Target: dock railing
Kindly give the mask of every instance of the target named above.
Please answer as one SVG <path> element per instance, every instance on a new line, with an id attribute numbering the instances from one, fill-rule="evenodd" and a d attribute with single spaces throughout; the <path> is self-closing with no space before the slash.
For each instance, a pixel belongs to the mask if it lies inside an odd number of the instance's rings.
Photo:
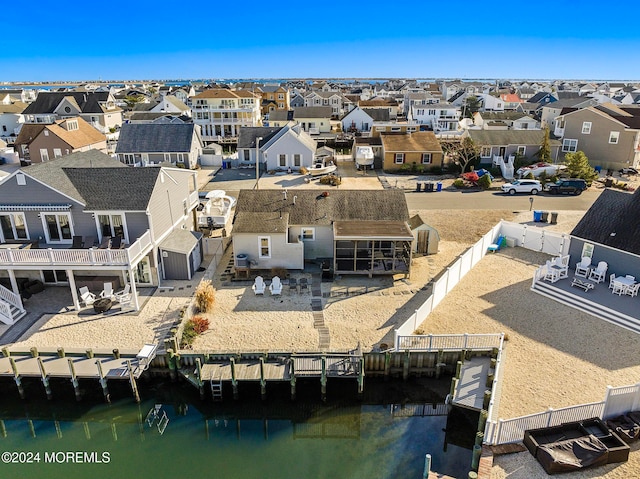
<path id="1" fill-rule="evenodd" d="M 503 334 L 468 334 L 434 335 L 430 334 L 428 335 L 420 335 L 398 336 L 398 350 L 424 351 L 426 352 L 442 350 L 445 351 L 451 350 L 455 351 L 466 350 L 491 350 L 494 348 L 501 348 Z"/>

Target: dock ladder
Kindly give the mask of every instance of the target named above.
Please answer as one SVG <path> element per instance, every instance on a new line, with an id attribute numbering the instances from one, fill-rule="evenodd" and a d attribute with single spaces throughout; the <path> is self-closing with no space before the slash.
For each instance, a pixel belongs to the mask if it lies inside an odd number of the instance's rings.
<path id="1" fill-rule="evenodd" d="M 222 390 L 222 379 L 218 378 L 217 379 L 212 376 L 210 380 L 210 387 L 213 401 L 222 401 L 223 397 Z"/>

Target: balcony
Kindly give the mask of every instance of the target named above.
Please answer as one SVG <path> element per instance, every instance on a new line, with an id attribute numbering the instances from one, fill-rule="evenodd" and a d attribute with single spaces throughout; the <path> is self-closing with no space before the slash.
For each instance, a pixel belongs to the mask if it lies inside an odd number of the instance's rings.
<path id="1" fill-rule="evenodd" d="M 151 250 L 152 244 L 149 230 L 128 247 L 124 249 L 54 249 L 50 247 L 45 249 L 32 249 L 6 244 L 0 245 L 0 266 L 4 267 L 13 266 L 31 266 L 37 268 L 52 268 L 60 269 L 66 267 L 106 266 L 125 267 L 136 263 Z"/>

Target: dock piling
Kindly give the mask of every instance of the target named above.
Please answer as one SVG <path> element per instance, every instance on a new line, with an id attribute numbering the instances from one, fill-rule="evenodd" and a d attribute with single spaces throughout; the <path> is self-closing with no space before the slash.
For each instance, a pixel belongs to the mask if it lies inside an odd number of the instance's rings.
<path id="1" fill-rule="evenodd" d="M 402 376 L 404 381 L 408 380 L 410 368 L 410 354 L 409 350 L 405 350 L 404 354 L 403 355 L 403 371 Z"/>
<path id="2" fill-rule="evenodd" d="M 52 392 L 50 387 L 49 380 L 48 376 L 47 376 L 43 361 L 42 360 L 38 355 L 37 357 L 38 365 L 40 369 L 42 382 L 44 386 L 46 394 L 48 400 L 52 400 Z M 31 348 L 34 349 L 36 348 Z"/>
<path id="3" fill-rule="evenodd" d="M 81 400 L 81 394 L 79 386 L 79 382 L 77 378 L 73 361 L 71 358 L 67 358 L 68 360 L 68 364 L 71 377 L 71 382 L 73 386 L 75 394 L 76 400 L 79 401 Z"/>
<path id="4" fill-rule="evenodd" d="M 364 368 L 364 358 L 361 356 L 358 360 L 359 365 L 358 378 L 358 393 L 359 397 L 362 397 L 364 390 L 364 375 L 365 377 Z"/>
<path id="5" fill-rule="evenodd" d="M 96 363 L 97 369 L 98 371 L 99 381 L 101 385 L 103 390 L 103 394 L 106 402 L 109 403 L 111 402 L 107 384 L 107 380 L 104 375 L 103 372 L 101 363 L 99 359 L 97 359 L 95 363 Z"/>
<path id="6" fill-rule="evenodd" d="M 235 357 L 231 356 L 230 358 L 231 378 L 232 387 L 234 400 L 237 400 L 239 397 L 238 387 L 238 383 L 236 375 L 236 370 Z"/>
<path id="7" fill-rule="evenodd" d="M 127 368 L 129 376 L 131 386 L 134 397 L 136 402 L 140 404 L 140 398 L 136 381 L 131 364 L 131 360 L 127 360 Z"/>
<path id="8" fill-rule="evenodd" d="M 292 358 L 289 360 L 290 372 L 290 377 L 291 395 L 291 399 L 293 402 L 296 398 L 296 383 L 295 368 L 294 364 L 295 364 L 294 360 Z"/>
<path id="9" fill-rule="evenodd" d="M 264 400 L 266 399 L 266 381 L 264 371 L 264 357 L 260 357 L 259 361 L 260 371 L 260 381 L 261 395 L 261 399 Z"/>
<path id="10" fill-rule="evenodd" d="M 327 384 L 326 361 L 326 356 L 323 355 L 321 358 L 321 398 L 324 403 L 326 400 L 326 388 Z"/>
<path id="11" fill-rule="evenodd" d="M 201 360 L 198 356 L 195 360 L 196 362 L 196 369 L 197 381 L 201 399 L 204 399 L 205 394 L 203 384 L 204 386 L 204 383 L 202 379 L 202 367 Z"/>
<path id="12" fill-rule="evenodd" d="M 428 479 L 431 471 L 430 472 L 431 464 L 431 454 L 426 454 L 423 475 L 423 479 Z"/>
<path id="13" fill-rule="evenodd" d="M 19 394 L 21 398 L 21 399 L 25 399 L 25 396 L 24 389 L 21 382 L 21 378 L 18 372 L 17 366 L 15 362 L 14 358 L 8 356 L 13 372 L 14 376 L 14 380 L 17 386 Z"/>

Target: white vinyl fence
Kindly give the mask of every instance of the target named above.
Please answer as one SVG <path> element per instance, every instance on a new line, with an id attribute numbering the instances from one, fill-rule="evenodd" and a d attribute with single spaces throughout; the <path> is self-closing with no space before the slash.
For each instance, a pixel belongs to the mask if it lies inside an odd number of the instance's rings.
<path id="1" fill-rule="evenodd" d="M 618 387 L 608 386 L 604 401 L 573 406 L 560 409 L 550 409 L 544 412 L 506 420 L 502 419 L 495 421 L 487 421 L 484 438 L 485 444 L 496 445 L 523 441 L 525 431 L 531 429 L 542 428 L 559 425 L 563 423 L 583 420 L 595 417 L 606 419 L 640 408 L 640 383 L 635 385 Z"/>
<path id="2" fill-rule="evenodd" d="M 517 223 L 508 222 L 502 221 L 500 225 L 500 234 L 515 241 L 515 246 L 518 246 L 535 251 L 543 252 L 555 256 L 563 256 L 568 254 L 570 243 L 570 236 L 568 235 L 544 230 L 544 228 L 534 227 Z"/>

